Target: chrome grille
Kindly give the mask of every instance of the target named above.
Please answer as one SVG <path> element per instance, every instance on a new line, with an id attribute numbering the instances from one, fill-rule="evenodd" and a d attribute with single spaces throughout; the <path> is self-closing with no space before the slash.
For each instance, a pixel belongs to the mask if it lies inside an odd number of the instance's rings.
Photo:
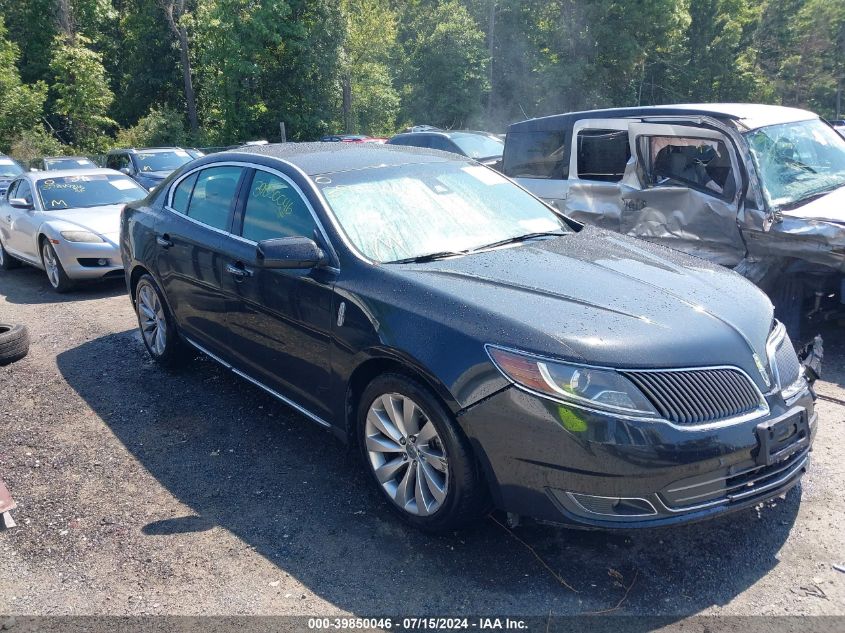
<path id="1" fill-rule="evenodd" d="M 761 406 L 761 397 L 747 376 L 739 370 L 728 368 L 702 368 L 704 369 L 652 371 L 634 371 L 624 372 L 625 376 L 635 384 L 654 405 L 662 417 L 678 424 L 690 425 L 717 421 L 746 414 Z"/>

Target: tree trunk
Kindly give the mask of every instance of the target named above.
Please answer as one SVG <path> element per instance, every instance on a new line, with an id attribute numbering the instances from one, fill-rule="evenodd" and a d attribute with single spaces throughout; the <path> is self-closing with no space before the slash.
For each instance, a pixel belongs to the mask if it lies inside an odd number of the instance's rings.
<path id="1" fill-rule="evenodd" d="M 185 0 L 159 0 L 168 22 L 169 27 L 179 42 L 181 63 L 183 73 L 184 89 L 190 128 L 195 139 L 198 134 L 199 128 L 195 94 L 192 81 L 192 76 L 189 53 L 189 41 L 186 27 L 178 23 L 185 11 Z"/>
<path id="2" fill-rule="evenodd" d="M 342 103 L 343 117 L 344 131 L 348 134 L 352 133 L 352 101 L 351 78 L 347 75 L 342 78 Z"/>

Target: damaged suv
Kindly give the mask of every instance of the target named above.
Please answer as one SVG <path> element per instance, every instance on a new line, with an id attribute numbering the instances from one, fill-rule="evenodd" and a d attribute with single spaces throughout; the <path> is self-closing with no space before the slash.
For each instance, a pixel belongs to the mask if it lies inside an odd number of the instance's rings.
<path id="1" fill-rule="evenodd" d="M 658 106 L 576 112 L 523 121 L 509 126 L 503 161 L 503 173 L 574 219 L 678 249 L 729 267 L 746 276 L 770 295 L 780 319 L 796 337 L 802 314 L 836 313 L 844 299 L 842 274 L 845 269 L 845 139 L 814 113 L 786 107 L 746 104 L 711 104 Z"/>

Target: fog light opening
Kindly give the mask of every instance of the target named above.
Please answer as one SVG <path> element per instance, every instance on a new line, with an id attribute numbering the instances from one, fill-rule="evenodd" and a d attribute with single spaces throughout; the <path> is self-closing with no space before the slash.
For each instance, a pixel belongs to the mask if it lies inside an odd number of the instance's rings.
<path id="1" fill-rule="evenodd" d="M 658 514 L 652 503 L 646 499 L 636 498 L 602 497 L 577 493 L 567 492 L 568 496 L 587 513 L 602 516 L 625 517 L 642 517 L 653 516 Z"/>

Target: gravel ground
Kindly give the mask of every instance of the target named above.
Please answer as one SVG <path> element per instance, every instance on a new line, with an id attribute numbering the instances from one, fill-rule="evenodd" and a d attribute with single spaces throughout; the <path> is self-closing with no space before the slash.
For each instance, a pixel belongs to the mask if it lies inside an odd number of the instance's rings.
<path id="1" fill-rule="evenodd" d="M 41 272 L 25 268 L 0 274 L 0 321 L 26 323 L 33 341 L 29 357 L 0 370 L 0 472 L 20 507 L 13 513 L 19 527 L 0 534 L 0 614 L 138 615 L 143 614 L 400 614 L 575 614 L 613 609 L 615 614 L 712 615 L 845 615 L 845 574 L 832 566 L 845 564 L 844 462 L 842 455 L 845 403 L 844 336 L 833 327 L 824 331 L 826 347 L 825 381 L 818 385 L 821 422 L 810 472 L 792 493 L 763 507 L 700 524 L 652 531 L 606 534 L 527 525 L 510 534 L 490 517 L 469 532 L 434 538 L 403 527 L 369 486 L 355 457 L 336 439 L 267 395 L 201 357 L 180 372 L 162 371 L 146 357 L 122 282 L 95 285 L 65 296 L 54 295 Z"/>

